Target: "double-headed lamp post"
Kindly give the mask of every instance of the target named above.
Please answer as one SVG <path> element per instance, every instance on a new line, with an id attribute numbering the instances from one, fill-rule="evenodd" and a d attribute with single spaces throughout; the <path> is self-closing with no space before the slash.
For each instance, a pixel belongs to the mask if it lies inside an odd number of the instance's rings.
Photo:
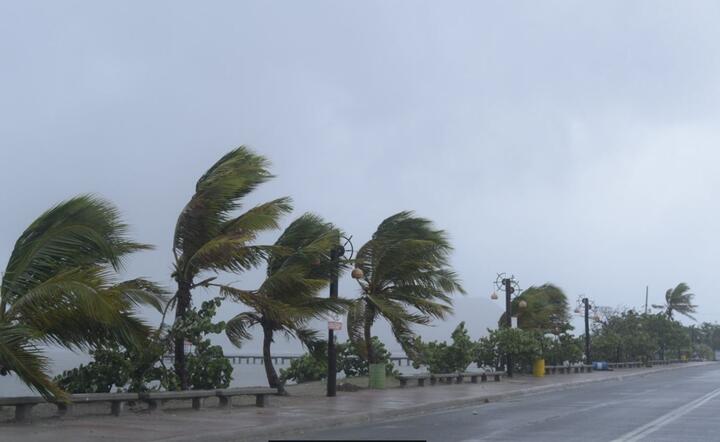
<path id="1" fill-rule="evenodd" d="M 329 297 L 332 299 L 338 299 L 339 279 L 342 259 L 348 260 L 352 259 L 354 251 L 352 243 L 349 238 L 342 236 L 341 239 L 345 242 L 341 245 L 339 244 L 330 250 L 330 260 L 332 264 L 332 270 L 329 289 Z M 327 389 L 327 397 L 336 397 L 337 363 L 335 338 L 334 334 L 335 328 L 330 326 L 330 321 L 328 324 L 328 358 Z M 362 270 L 358 268 L 353 268 L 351 275 L 354 279 L 359 279 L 364 276 Z M 339 326 L 342 324 L 333 321 Z"/>
<path id="2" fill-rule="evenodd" d="M 512 274 L 509 278 L 503 273 L 499 273 L 494 284 L 497 290 L 504 290 L 505 294 L 505 302 L 506 306 L 505 313 L 505 325 L 508 329 L 512 328 L 512 294 L 519 290 L 519 286 L 518 282 Z M 506 371 L 508 377 L 512 377 L 513 373 L 512 359 L 510 354 L 506 353 Z M 520 300 L 517 305 L 520 309 L 527 307 L 527 302 L 524 300 Z M 495 290 L 491 295 L 491 299 L 495 300 L 499 298 Z"/>

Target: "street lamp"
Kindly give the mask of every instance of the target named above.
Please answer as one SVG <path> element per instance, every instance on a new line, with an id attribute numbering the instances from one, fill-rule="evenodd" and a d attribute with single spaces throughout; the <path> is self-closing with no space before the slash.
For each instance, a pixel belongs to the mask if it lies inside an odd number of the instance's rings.
<path id="1" fill-rule="evenodd" d="M 341 259 L 349 260 L 353 257 L 354 249 L 350 238 L 342 236 L 343 244 L 337 245 L 330 250 L 330 260 L 332 264 L 331 276 L 329 290 L 329 295 L 330 299 L 338 299 L 339 278 L 341 263 Z M 337 365 L 336 348 L 334 330 L 340 330 L 339 326 L 342 325 L 337 321 L 328 321 L 328 362 L 327 385 L 327 396 L 332 397 L 336 396 L 336 385 Z M 357 268 L 352 271 L 351 276 L 356 279 L 362 278 L 362 270 Z"/>
<path id="2" fill-rule="evenodd" d="M 494 283 L 496 290 L 503 290 L 505 291 L 506 310 L 505 313 L 506 324 L 505 325 L 508 329 L 512 328 L 512 310 L 511 306 L 512 300 L 512 294 L 520 290 L 518 282 L 512 274 L 509 278 L 503 273 L 499 273 Z M 506 357 L 506 371 L 508 377 L 512 377 L 513 372 L 511 355 L 507 352 Z M 518 308 L 525 308 L 527 305 L 527 301 L 521 300 L 518 304 Z M 498 296 L 495 290 L 491 295 L 491 299 L 496 300 Z"/>
<path id="3" fill-rule="evenodd" d="M 575 314 L 580 314 L 584 311 L 585 341 L 585 347 L 586 363 L 591 364 L 590 342 L 589 321 L 589 314 L 590 310 L 596 311 L 596 307 L 593 302 L 583 295 L 582 294 L 578 301 L 578 306 L 575 310 Z M 593 316 L 593 321 L 599 321 L 599 317 L 596 312 Z"/>

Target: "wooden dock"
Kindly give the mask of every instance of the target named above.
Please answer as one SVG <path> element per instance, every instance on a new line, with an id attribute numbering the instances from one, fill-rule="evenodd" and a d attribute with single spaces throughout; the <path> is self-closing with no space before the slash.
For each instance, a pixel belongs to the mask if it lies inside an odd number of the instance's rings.
<path id="1" fill-rule="evenodd" d="M 253 354 L 251 355 L 225 355 L 225 358 L 229 360 L 232 365 L 239 365 L 244 364 L 248 365 L 253 364 L 264 364 L 263 355 Z M 273 364 L 285 365 L 287 362 L 291 362 L 296 359 L 298 359 L 303 356 L 296 354 L 294 355 L 282 355 L 272 356 L 272 360 Z M 391 356 L 390 361 L 399 367 L 403 366 L 404 361 L 406 366 L 411 366 L 411 360 L 406 356 Z M 164 360 L 172 362 L 173 356 L 171 355 L 165 355 Z"/>

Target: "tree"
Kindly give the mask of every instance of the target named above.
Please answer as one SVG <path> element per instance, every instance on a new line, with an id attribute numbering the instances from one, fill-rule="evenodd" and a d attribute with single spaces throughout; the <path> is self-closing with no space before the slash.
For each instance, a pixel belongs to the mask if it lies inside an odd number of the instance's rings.
<path id="1" fill-rule="evenodd" d="M 281 198 L 257 206 L 239 215 L 234 212 L 242 207 L 241 200 L 259 185 L 272 178 L 267 169 L 268 163 L 266 159 L 241 146 L 222 157 L 197 182 L 195 193 L 180 214 L 176 224 L 173 247 L 175 259 L 173 277 L 177 283 L 177 290 L 174 298 L 176 319 L 182 319 L 191 306 L 191 291 L 198 286 L 208 286 L 213 277 L 197 282 L 197 277 L 204 272 L 217 272 L 224 271 L 241 272 L 254 267 L 263 261 L 269 251 L 268 247 L 251 245 L 261 231 L 278 228 L 277 219 L 291 210 L 289 198 Z M 187 389 L 189 385 L 184 346 L 184 336 L 178 335 L 175 339 L 174 353 L 175 357 L 174 365 L 182 389 Z"/>
<path id="2" fill-rule="evenodd" d="M 158 286 L 144 279 L 118 281 L 117 272 L 121 270 L 126 257 L 135 251 L 146 250 L 151 246 L 131 241 L 127 236 L 127 225 L 122 222 L 118 210 L 109 202 L 90 196 L 79 196 L 61 203 L 42 214 L 23 233 L 15 244 L 2 279 L 0 290 L 0 373 L 14 372 L 25 383 L 46 397 L 63 398 L 64 394 L 48 377 L 48 363 L 37 343 L 58 345 L 75 350 L 90 350 L 105 345 L 120 343 L 126 346 L 142 345 L 151 328 L 135 315 L 135 306 L 150 305 L 160 310 L 164 301 L 163 292 Z"/>
<path id="3" fill-rule="evenodd" d="M 327 312 L 342 313 L 346 304 L 343 300 L 316 296 L 319 290 L 327 286 L 333 270 L 328 252 L 339 243 L 340 232 L 330 223 L 326 223 L 320 217 L 307 213 L 292 222 L 275 243 L 275 249 L 268 254 L 266 278 L 258 290 L 246 291 L 228 287 L 222 289 L 224 293 L 248 306 L 251 310 L 237 315 L 228 322 L 226 332 L 232 343 L 239 347 L 250 337 L 249 329 L 258 324 L 263 330 L 263 359 L 269 386 L 285 391 L 272 363 L 271 346 L 277 333 L 283 333 L 287 336 L 297 338 L 308 347 L 318 339 L 317 331 L 308 328 L 309 320 L 322 318 Z"/>
<path id="4" fill-rule="evenodd" d="M 644 315 L 640 315 L 632 309 L 618 312 L 608 312 L 607 316 L 604 321 L 597 322 L 592 340 L 594 360 L 604 360 L 616 362 L 633 361 L 652 358 L 658 348 L 656 337 L 651 334 L 644 319 Z"/>
<path id="5" fill-rule="evenodd" d="M 652 337 L 655 345 L 654 352 L 659 355 L 660 359 L 665 359 L 668 354 L 672 354 L 675 358 L 679 358 L 681 354 L 689 351 L 691 347 L 690 336 L 689 330 L 677 321 L 671 319 L 664 314 L 649 314 L 647 315 L 642 315 L 641 327 Z"/>
<path id="6" fill-rule="evenodd" d="M 433 318 L 443 319 L 452 311 L 450 295 L 455 292 L 465 293 L 456 274 L 449 267 L 448 257 L 452 249 L 443 230 L 434 230 L 429 220 L 415 216 L 410 212 L 401 212 L 388 218 L 381 223 L 371 239 L 361 247 L 357 254 L 355 266 L 363 271 L 363 277 L 357 280 L 361 288 L 361 295 L 349 309 L 347 319 L 349 336 L 361 352 L 361 356 L 372 364 L 379 363 L 371 345 L 372 327 L 376 320 L 383 317 L 390 325 L 392 332 L 409 357 L 416 355 L 414 347 L 415 335 L 412 325 L 428 325 Z"/>
<path id="7" fill-rule="evenodd" d="M 548 334 L 544 336 L 541 341 L 542 351 L 542 356 L 549 365 L 559 365 L 564 363 L 565 361 L 574 362 L 582 361 L 583 353 L 583 338 L 573 336 L 566 331 L 556 334 Z"/>
<path id="8" fill-rule="evenodd" d="M 559 334 L 568 327 L 569 318 L 567 297 L 560 288 L 551 284 L 545 284 L 538 287 L 533 286 L 524 291 L 512 301 L 511 308 L 514 315 L 518 317 L 518 327 L 525 330 L 534 330 L 543 334 L 548 333 Z M 499 322 L 499 326 L 503 327 L 506 323 L 504 312 Z M 518 307 L 522 300 L 528 304 L 523 308 Z"/>
<path id="9" fill-rule="evenodd" d="M 696 339 L 698 342 L 707 346 L 713 350 L 720 350 L 720 325 L 704 322 L 696 330 L 698 335 Z"/>
<path id="10" fill-rule="evenodd" d="M 502 328 L 497 330 L 488 330 L 488 336 L 481 338 L 478 343 L 478 351 L 477 362 L 479 366 L 490 366 L 494 368 L 498 368 L 502 366 L 503 362 L 508 354 L 512 355 L 513 364 L 522 371 L 532 366 L 533 361 L 542 354 L 541 340 L 537 332 L 529 331 L 517 328 Z"/>
<path id="11" fill-rule="evenodd" d="M 664 305 L 653 305 L 654 308 L 661 308 L 665 310 L 665 314 L 669 319 L 673 319 L 674 311 L 691 319 L 696 319 L 692 316 L 696 311 L 697 305 L 693 305 L 692 301 L 694 297 L 694 293 L 689 293 L 690 288 L 687 284 L 680 282 L 675 288 L 671 288 L 666 291 Z"/>

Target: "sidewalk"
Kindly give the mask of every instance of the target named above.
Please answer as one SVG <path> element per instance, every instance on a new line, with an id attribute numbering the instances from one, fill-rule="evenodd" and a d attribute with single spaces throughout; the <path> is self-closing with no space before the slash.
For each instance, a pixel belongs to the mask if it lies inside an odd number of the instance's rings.
<path id="1" fill-rule="evenodd" d="M 680 364 L 656 368 L 622 369 L 612 372 L 597 372 L 582 374 L 552 375 L 541 378 L 518 376 L 498 382 L 453 385 L 439 384 L 434 386 L 398 388 L 377 391 L 339 392 L 337 398 L 295 396 L 274 398 L 268 408 L 240 407 L 229 410 L 210 408 L 195 411 L 189 407 L 169 410 L 158 414 L 128 413 L 120 417 L 104 416 L 86 416 L 64 419 L 41 419 L 30 425 L 0 424 L 0 440 L 36 442 L 47 441 L 187 441 L 191 440 L 214 441 L 228 441 L 262 439 L 283 434 L 291 435 L 304 430 L 315 430 L 334 426 L 389 418 L 481 403 L 517 396 L 577 387 L 588 383 L 623 379 L 668 370 L 678 370 L 712 363 L 713 362 Z"/>

